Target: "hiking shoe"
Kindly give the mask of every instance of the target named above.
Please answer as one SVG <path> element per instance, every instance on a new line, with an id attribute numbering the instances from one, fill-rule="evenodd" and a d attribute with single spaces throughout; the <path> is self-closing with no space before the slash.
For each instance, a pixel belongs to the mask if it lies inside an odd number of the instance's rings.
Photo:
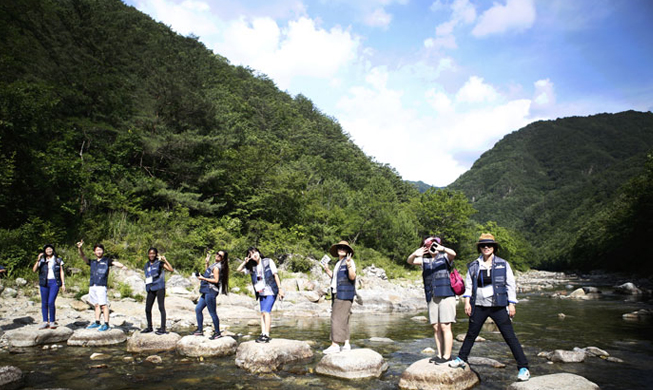
<path id="1" fill-rule="evenodd" d="M 38 329 L 40 330 L 44 330 L 49 328 L 49 323 L 47 322 L 45 322 L 39 326 Z"/>
<path id="2" fill-rule="evenodd" d="M 149 333 L 153 332 L 153 329 L 150 327 L 146 327 L 146 328 L 140 331 L 140 333 L 144 334 L 145 333 Z"/>
<path id="3" fill-rule="evenodd" d="M 103 332 L 101 331 L 106 331 L 110 329 L 109 325 L 106 323 L 102 324 L 98 329 L 98 331 Z"/>
<path id="4" fill-rule="evenodd" d="M 443 358 L 438 356 L 435 356 L 429 359 L 429 363 L 439 364 L 443 364 L 444 363 L 444 359 Z"/>
<path id="5" fill-rule="evenodd" d="M 85 329 L 92 329 L 99 328 L 101 325 L 99 323 L 95 322 L 91 324 Z"/>
<path id="6" fill-rule="evenodd" d="M 340 348 L 339 346 L 334 344 L 335 345 L 332 345 L 326 349 L 322 351 L 325 355 L 330 354 L 336 353 L 340 352 Z"/>
<path id="7" fill-rule="evenodd" d="M 213 333 L 213 335 L 209 337 L 210 340 L 214 340 L 224 337 L 221 333 Z"/>
<path id="8" fill-rule="evenodd" d="M 51 323 L 49 327 L 51 329 L 56 329 L 58 327 L 58 323 L 56 321 L 52 323 Z"/>
<path id="9" fill-rule="evenodd" d="M 449 367 L 456 368 L 460 367 L 461 368 L 465 368 L 466 364 L 466 362 L 459 357 L 456 358 L 448 363 Z"/>
<path id="10" fill-rule="evenodd" d="M 268 335 L 263 335 L 264 340 L 262 341 L 265 343 L 269 343 L 271 341 L 271 337 Z"/>
<path id="11" fill-rule="evenodd" d="M 519 372 L 517 377 L 518 381 L 528 381 L 530 378 L 530 373 L 528 369 L 524 367 L 519 369 Z"/>
<path id="12" fill-rule="evenodd" d="M 349 344 L 344 344 L 340 349 L 340 351 L 350 351 L 351 349 L 351 345 Z"/>
<path id="13" fill-rule="evenodd" d="M 160 328 L 155 331 L 155 334 L 159 335 L 163 335 L 168 333 L 165 328 Z"/>
<path id="14" fill-rule="evenodd" d="M 198 328 L 198 329 L 195 330 L 192 334 L 192 335 L 197 336 L 203 336 L 204 334 L 203 335 L 203 330 L 202 330 Z"/>

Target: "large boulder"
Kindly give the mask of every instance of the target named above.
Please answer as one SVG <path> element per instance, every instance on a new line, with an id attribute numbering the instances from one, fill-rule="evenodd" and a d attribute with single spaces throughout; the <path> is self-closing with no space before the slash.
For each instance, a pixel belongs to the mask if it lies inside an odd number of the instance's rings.
<path id="1" fill-rule="evenodd" d="M 224 337 L 214 340 L 199 336 L 190 335 L 182 338 L 177 342 L 176 347 L 177 352 L 184 356 L 197 357 L 204 357 L 225 356 L 235 354 L 237 347 L 237 342 L 231 337 Z"/>
<path id="2" fill-rule="evenodd" d="M 15 347 L 28 347 L 45 344 L 63 342 L 69 339 L 73 333 L 72 329 L 65 327 L 59 327 L 55 329 L 38 329 L 37 326 L 29 326 L 7 332 L 5 336 L 10 346 Z"/>
<path id="3" fill-rule="evenodd" d="M 585 350 L 578 349 L 573 351 L 563 350 L 556 350 L 552 352 L 540 352 L 537 356 L 544 357 L 553 362 L 572 363 L 576 363 L 583 362 L 586 356 Z"/>
<path id="4" fill-rule="evenodd" d="M 353 379 L 375 377 L 380 377 L 383 372 L 388 369 L 388 365 L 380 354 L 370 349 L 365 348 L 346 351 L 334 354 L 325 355 L 316 367 L 316 372 L 319 374 L 348 379 Z"/>
<path id="5" fill-rule="evenodd" d="M 81 346 L 85 347 L 92 346 L 102 346 L 118 344 L 125 342 L 127 337 L 123 330 L 115 328 L 108 329 L 110 330 L 100 332 L 96 329 L 77 329 L 68 340 L 68 345 L 73 346 Z"/>
<path id="6" fill-rule="evenodd" d="M 0 368 L 0 389 L 4 390 L 7 389 L 7 390 L 12 389 L 10 390 L 21 388 L 23 384 L 23 375 L 22 371 L 18 368 L 13 366 L 4 366 Z"/>
<path id="7" fill-rule="evenodd" d="M 512 384 L 507 388 L 510 390 L 557 390 L 561 389 L 570 390 L 597 390 L 601 387 L 581 376 L 569 373 L 557 373 L 559 374 L 542 375 L 544 376 L 531 377 L 529 381 L 523 382 L 517 382 Z"/>
<path id="8" fill-rule="evenodd" d="M 176 349 L 176 344 L 182 338 L 179 334 L 171 332 L 163 335 L 158 335 L 154 333 L 149 333 L 143 334 L 139 332 L 135 332 L 127 341 L 127 352 L 146 353 L 150 353 L 166 351 L 172 351 Z"/>
<path id="9" fill-rule="evenodd" d="M 633 284 L 633 283 L 629 282 L 615 287 L 615 293 L 630 295 L 638 295 L 642 294 L 642 291 L 638 288 Z"/>
<path id="10" fill-rule="evenodd" d="M 303 341 L 283 339 L 273 339 L 268 343 L 258 343 L 251 341 L 240 344 L 236 352 L 236 357 L 235 361 L 236 365 L 253 373 L 268 373 L 278 370 L 282 365 L 313 357 L 313 352 L 307 342 Z"/>
<path id="11" fill-rule="evenodd" d="M 436 365 L 429 362 L 429 358 L 425 358 L 414 363 L 405 370 L 400 379 L 399 384 L 399 389 L 422 390 L 462 390 L 469 389 L 480 383 L 478 375 L 470 369 L 469 364 L 462 368 L 451 368 L 446 365 Z"/>
<path id="12" fill-rule="evenodd" d="M 140 276 L 134 274 L 124 278 L 122 282 L 128 285 L 131 290 L 133 295 L 146 295 L 145 282 Z"/>
<path id="13" fill-rule="evenodd" d="M 193 283 L 188 279 L 180 275 L 176 274 L 172 276 L 166 281 L 166 288 L 179 287 L 186 289 L 187 288 L 193 288 Z"/>

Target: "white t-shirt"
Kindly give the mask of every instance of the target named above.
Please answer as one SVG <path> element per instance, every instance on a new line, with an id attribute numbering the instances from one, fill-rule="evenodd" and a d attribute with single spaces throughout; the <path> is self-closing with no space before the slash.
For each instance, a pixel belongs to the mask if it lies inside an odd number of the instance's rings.
<path id="1" fill-rule="evenodd" d="M 47 264 L 48 262 L 48 272 L 47 279 L 56 279 L 53 268 L 56 260 L 56 259 L 54 256 L 46 260 Z M 62 261 L 59 266 L 63 266 L 64 262 Z"/>
<path id="2" fill-rule="evenodd" d="M 339 269 L 340 269 L 342 261 L 346 260 L 344 258 L 343 260 L 339 260 L 335 265 L 332 274 L 331 289 L 332 293 L 336 293 L 337 291 L 337 274 Z M 351 266 L 353 271 L 356 272 L 356 267 L 355 263 L 352 258 L 351 262 Z"/>
<path id="3" fill-rule="evenodd" d="M 264 296 L 275 295 L 271 287 L 265 280 L 265 277 L 263 263 L 263 258 L 261 260 L 254 270 L 255 270 L 257 278 L 261 278 L 265 282 L 265 288 L 258 294 Z M 272 275 L 277 274 L 277 268 L 273 260 L 269 258 L 269 265 Z M 249 270 L 246 270 L 248 274 L 250 274 Z"/>

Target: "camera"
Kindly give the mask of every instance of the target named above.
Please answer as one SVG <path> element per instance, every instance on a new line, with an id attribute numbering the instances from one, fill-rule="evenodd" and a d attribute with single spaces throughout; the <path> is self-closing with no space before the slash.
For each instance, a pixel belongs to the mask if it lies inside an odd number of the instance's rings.
<path id="1" fill-rule="evenodd" d="M 195 277 L 199 277 L 200 275 L 200 273 L 198 272 L 193 272 L 193 274 Z"/>
<path id="2" fill-rule="evenodd" d="M 431 254 L 436 254 L 437 252 L 437 244 L 435 243 L 431 245 L 428 250 Z"/>

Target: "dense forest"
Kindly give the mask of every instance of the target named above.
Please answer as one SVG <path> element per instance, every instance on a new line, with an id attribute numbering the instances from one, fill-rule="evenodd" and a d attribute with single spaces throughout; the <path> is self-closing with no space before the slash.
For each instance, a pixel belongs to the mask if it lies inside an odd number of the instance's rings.
<path id="1" fill-rule="evenodd" d="M 505 137 L 476 161 L 472 168 L 448 188 L 466 192 L 478 212 L 474 218 L 481 222 L 493 220 L 504 226 L 520 231 L 527 238 L 534 252 L 534 265 L 547 268 L 568 269 L 593 269 L 630 270 L 652 273 L 653 265 L 640 261 L 648 252 L 644 247 L 647 237 L 653 236 L 653 114 L 630 111 L 617 114 L 603 114 L 583 118 L 575 117 L 534 123 Z"/>
<path id="2" fill-rule="evenodd" d="M 292 96 L 279 90 L 271 79 L 249 68 L 231 65 L 227 59 L 208 50 L 195 36 L 183 37 L 119 0 L 18 0 L 0 3 L 0 264 L 8 267 L 11 275 L 24 275 L 44 243 L 54 243 L 66 259 L 76 259 L 74 243 L 82 237 L 88 243 L 102 241 L 111 255 L 133 265 L 140 264 L 149 246 L 157 246 L 181 270 L 197 268 L 207 249 L 227 249 L 236 258 L 251 244 L 299 272 L 311 268 L 306 256 L 321 257 L 331 244 L 345 238 L 355 246 L 357 262 L 386 267 L 390 276 L 403 274 L 406 256 L 416 248 L 423 234 L 437 234 L 461 255 L 458 269 L 475 256 L 473 244 L 481 231 L 492 231 L 502 243 L 501 254 L 519 269 L 550 264 L 540 250 L 552 240 L 573 230 L 576 246 L 566 245 L 566 257 L 593 243 L 595 228 L 605 232 L 606 245 L 631 237 L 625 229 L 615 233 L 609 226 L 629 224 L 633 217 L 650 211 L 652 166 L 643 151 L 650 147 L 651 114 L 630 113 L 536 123 L 505 138 L 451 188 L 418 190 L 413 184 L 404 181 L 392 167 L 367 157 L 343 131 L 336 119 L 324 114 L 305 95 Z M 612 147 L 594 154 L 566 143 L 567 157 L 550 167 L 532 164 L 546 176 L 578 159 L 579 173 L 564 180 L 582 179 L 586 190 L 597 192 L 566 200 L 581 188 L 558 187 L 562 180 L 555 177 L 535 188 L 518 180 L 534 180 L 533 173 L 517 171 L 513 160 L 504 161 L 495 175 L 477 174 L 493 164 L 493 155 L 508 159 L 507 151 L 495 152 L 512 139 L 536 133 L 553 147 L 559 135 L 545 136 L 550 129 L 567 128 L 564 121 L 573 121 L 575 129 L 590 137 L 604 127 L 619 131 L 614 140 L 601 141 Z M 547 148 L 542 145 L 521 155 L 515 147 L 511 159 L 519 159 L 527 169 Z M 580 256 L 563 258 L 568 269 L 587 263 Z M 503 207 L 498 199 L 508 194 L 528 194 Z M 618 130 L 626 127 L 642 134 L 637 142 Z M 544 191 L 565 188 L 558 199 Z M 612 178 L 610 182 L 598 180 L 599 174 Z M 650 220 L 639 220 L 650 232 Z M 591 212 L 592 218 L 573 218 Z M 553 223 L 573 224 L 559 228 Z M 532 216 L 547 216 L 546 222 Z"/>

